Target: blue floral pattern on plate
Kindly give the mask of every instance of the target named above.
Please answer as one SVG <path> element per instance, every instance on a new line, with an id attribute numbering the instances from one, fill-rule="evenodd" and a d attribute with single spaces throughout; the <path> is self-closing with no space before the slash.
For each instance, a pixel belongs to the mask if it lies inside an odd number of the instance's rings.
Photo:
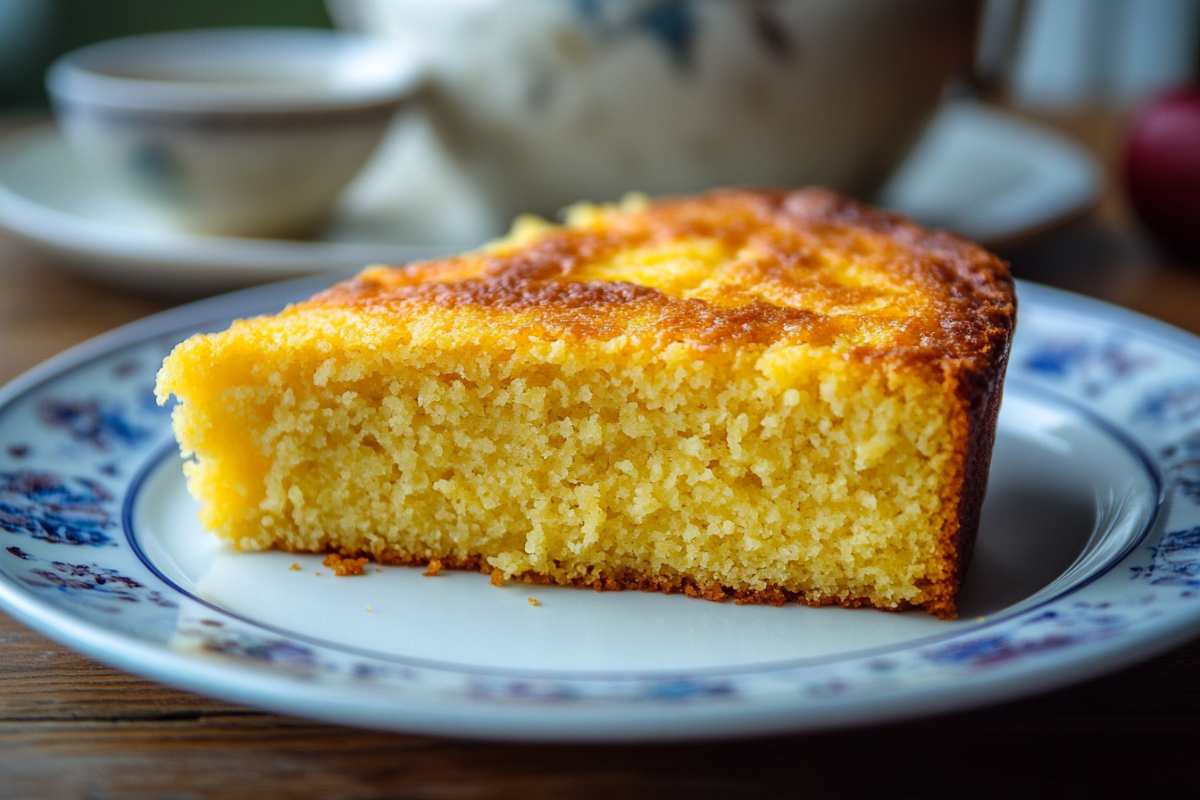
<path id="1" fill-rule="evenodd" d="M 0 602 L 23 620 L 98 657 L 159 679 L 280 709 L 368 725 L 487 735 L 590 738 L 629 735 L 684 737 L 695 734 L 689 721 L 738 719 L 742 730 L 800 729 L 963 706 L 1050 686 L 1099 668 L 1086 665 L 1125 663 L 1196 632 L 1200 621 L 1200 345 L 1191 337 L 1136 316 L 1041 287 L 1022 285 L 1022 316 L 1009 379 L 1031 383 L 1071 399 L 1151 453 L 1167 483 L 1158 525 L 1107 573 L 1081 576 L 1051 601 L 984 620 L 955 634 L 898 648 L 747 669 L 597 676 L 522 674 L 486 667 L 458 669 L 378 657 L 270 629 L 182 594 L 143 561 L 121 520 L 136 474 L 171 442 L 169 419 L 150 394 L 154 371 L 171 344 L 196 330 L 220 327 L 230 318 L 270 309 L 312 290 L 312 280 L 282 287 L 254 290 L 152 318 L 68 354 L 8 388 L 0 396 Z"/>
<path id="2" fill-rule="evenodd" d="M 0 529 L 14 535 L 24 535 L 53 544 L 84 545 L 96 547 L 114 545 L 111 532 L 115 525 L 115 519 L 109 510 L 114 496 L 100 483 L 88 477 L 69 477 L 53 473 L 25 469 L 0 473 Z"/>

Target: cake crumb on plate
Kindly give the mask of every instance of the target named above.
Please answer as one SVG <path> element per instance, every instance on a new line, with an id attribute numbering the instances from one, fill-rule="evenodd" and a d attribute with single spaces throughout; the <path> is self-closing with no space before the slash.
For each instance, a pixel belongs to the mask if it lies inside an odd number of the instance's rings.
<path id="1" fill-rule="evenodd" d="M 363 575 L 368 558 L 347 558 L 340 555 L 331 553 L 322 562 L 324 566 L 331 568 L 335 576 L 342 577 Z"/>
<path id="2" fill-rule="evenodd" d="M 300 564 L 296 562 L 294 562 L 290 565 L 289 570 L 295 572 L 301 571 L 302 568 Z"/>
<path id="3" fill-rule="evenodd" d="M 443 571 L 443 562 L 438 559 L 431 559 L 428 563 L 423 575 L 430 577 L 438 576 Z"/>
<path id="4" fill-rule="evenodd" d="M 536 597 L 530 596 L 527 599 L 527 603 L 531 606 L 535 607 L 539 607 L 543 604 Z"/>

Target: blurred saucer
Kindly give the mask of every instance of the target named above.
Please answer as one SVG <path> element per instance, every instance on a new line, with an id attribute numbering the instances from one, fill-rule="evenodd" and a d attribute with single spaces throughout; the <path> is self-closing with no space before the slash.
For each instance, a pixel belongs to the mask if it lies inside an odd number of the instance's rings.
<path id="1" fill-rule="evenodd" d="M 1053 230 L 1084 215 L 1096 205 L 1100 190 L 1100 173 L 1095 161 L 1083 148 L 1054 131 L 995 108 L 964 100 L 947 102 L 933 120 L 920 141 L 878 198 L 880 203 L 912 217 L 929 226 L 951 230 L 994 249 Z"/>
<path id="2" fill-rule="evenodd" d="M 357 268 L 369 263 L 402 263 L 449 252 L 460 245 L 419 245 L 396 239 L 394 222 L 368 213 L 338 213 L 321 235 L 309 240 L 280 240 L 202 235 L 165 227 L 143 215 L 97 181 L 53 125 L 46 124 L 0 140 L 0 227 L 49 255 L 98 280 L 151 293 L 180 296 L 197 295 L 318 272 Z"/>
<path id="3" fill-rule="evenodd" d="M 275 240 L 209 236 L 168 229 L 147 220 L 98 184 L 53 126 L 43 125 L 0 140 L 0 227 L 96 279 L 160 294 L 193 295 L 304 274 L 358 267 L 370 263 L 402 263 L 474 245 L 477 232 L 459 242 L 417 242 L 405 234 L 420 226 L 401 225 L 402 206 L 431 208 L 409 196 L 400 206 L 346 202 L 325 231 L 311 240 Z M 959 100 L 943 107 L 915 150 L 881 195 L 883 204 L 935 226 L 950 229 L 993 247 L 1047 231 L 1087 212 L 1094 204 L 1100 187 L 1097 166 L 1082 149 L 1054 133 L 1009 114 Z M 458 199 L 443 185 L 434 209 L 455 209 Z M 408 181 L 425 191 L 426 181 Z"/>

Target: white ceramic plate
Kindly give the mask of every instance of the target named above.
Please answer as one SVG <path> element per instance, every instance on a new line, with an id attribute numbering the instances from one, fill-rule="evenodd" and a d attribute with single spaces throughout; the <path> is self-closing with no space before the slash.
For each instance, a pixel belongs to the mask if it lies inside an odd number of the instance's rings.
<path id="1" fill-rule="evenodd" d="M 471 246 L 474 242 L 423 242 L 417 232 L 431 227 L 430 213 L 452 218 L 456 207 L 469 217 L 468 189 L 424 173 L 406 181 L 422 188 L 418 197 L 380 190 L 398 184 L 392 175 L 364 174 L 323 237 L 308 241 L 261 240 L 195 235 L 162 228 L 104 189 L 51 126 L 41 126 L 0 141 L 0 226 L 95 277 L 148 292 L 192 294 L 370 263 L 401 263 Z M 931 224 L 950 229 L 992 246 L 1041 231 L 1086 212 L 1095 201 L 1099 183 L 1095 165 L 1081 149 L 1052 133 L 998 111 L 960 100 L 946 106 L 934 120 L 927 134 L 883 194 L 884 204 Z M 396 162 L 381 157 L 380 168 Z"/>
<path id="2" fill-rule="evenodd" d="M 962 619 L 951 623 L 913 612 L 721 605 L 686 597 L 523 586 L 492 587 L 486 577 L 466 572 L 424 578 L 420 569 L 372 567 L 364 577 L 333 578 L 316 557 L 231 553 L 198 527 L 165 412 L 154 404 L 150 390 L 159 361 L 175 341 L 307 295 L 324 281 L 312 278 L 192 304 L 120 329 L 59 356 L 0 391 L 0 607 L 51 637 L 119 668 L 191 690 L 279 711 L 363 726 L 464 736 L 554 740 L 684 739 L 848 726 L 981 705 L 1066 684 L 1148 657 L 1200 631 L 1200 339 L 1095 301 L 1028 284 L 1019 286 L 1021 309 L 980 537 L 965 586 Z"/>

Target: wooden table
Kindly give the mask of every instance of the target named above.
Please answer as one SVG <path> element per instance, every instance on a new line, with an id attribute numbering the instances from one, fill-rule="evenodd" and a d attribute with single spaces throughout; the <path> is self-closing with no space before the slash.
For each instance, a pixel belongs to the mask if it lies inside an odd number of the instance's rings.
<path id="1" fill-rule="evenodd" d="M 1141 788 L 1196 789 L 1199 782 L 1200 641 L 1101 680 L 1006 706 L 867 730 L 679 746 L 522 746 L 453 741 L 351 730 L 265 713 L 176 691 L 97 665 L 0 615 L 0 796 L 175 797 L 305 795 L 358 797 L 399 796 L 439 798 L 512 797 L 742 796 L 825 793 L 910 795 L 939 789 L 1013 796 L 1094 794 L 1122 778 Z M 1006 251 L 1019 275 L 1110 299 L 1200 333 L 1200 269 L 1171 265 L 1139 239 L 1116 191 L 1107 191 L 1096 213 L 1051 236 Z M 0 383 L 80 340 L 167 306 L 161 299 L 135 296 L 84 280 L 0 237 Z M 1105 115 L 1080 115 L 1054 122 L 1111 161 L 1119 121 Z"/>

